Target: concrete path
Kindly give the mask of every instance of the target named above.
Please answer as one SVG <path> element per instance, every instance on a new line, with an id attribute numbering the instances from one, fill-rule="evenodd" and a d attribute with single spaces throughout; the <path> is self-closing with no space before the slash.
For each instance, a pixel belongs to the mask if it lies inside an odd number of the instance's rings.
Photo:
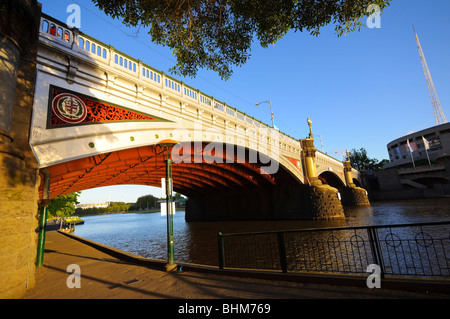
<path id="1" fill-rule="evenodd" d="M 36 270 L 36 284 L 34 288 L 27 292 L 23 299 L 125 299 L 132 298 L 169 299 L 173 298 L 192 299 L 223 299 L 227 298 L 248 299 L 277 299 L 330 298 L 334 299 L 363 298 L 450 298 L 449 294 L 419 292 L 385 289 L 371 289 L 364 287 L 351 287 L 343 285 L 305 283 L 295 281 L 273 280 L 257 278 L 248 278 L 240 276 L 225 276 L 214 273 L 208 273 L 193 271 L 186 264 L 185 271 L 168 273 L 158 267 L 149 267 L 125 261 L 77 240 L 55 231 L 47 232 L 44 261 L 44 265 Z M 67 267 L 73 263 L 81 267 L 80 288 L 68 288 L 67 280 L 71 274 L 67 272 Z"/>

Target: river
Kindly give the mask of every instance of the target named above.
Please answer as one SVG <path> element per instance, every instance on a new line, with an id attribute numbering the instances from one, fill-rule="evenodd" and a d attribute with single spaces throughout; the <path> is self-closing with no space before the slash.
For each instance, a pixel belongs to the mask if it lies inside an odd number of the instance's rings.
<path id="1" fill-rule="evenodd" d="M 217 240 L 217 232 L 232 233 L 297 229 L 331 227 L 383 225 L 446 221 L 450 221 L 450 198 L 434 199 L 380 202 L 375 202 L 369 207 L 345 207 L 346 219 L 337 221 L 243 221 L 186 223 L 184 211 L 177 211 L 173 218 L 175 247 L 175 261 L 212 265 L 218 265 Z M 166 216 L 162 216 L 158 213 L 125 213 L 82 217 L 86 224 L 76 226 L 74 234 L 78 236 L 147 258 L 166 259 Z"/>

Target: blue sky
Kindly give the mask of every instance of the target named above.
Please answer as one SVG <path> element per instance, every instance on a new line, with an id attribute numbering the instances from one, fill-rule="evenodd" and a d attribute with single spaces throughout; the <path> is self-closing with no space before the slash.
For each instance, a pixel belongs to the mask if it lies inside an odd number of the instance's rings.
<path id="1" fill-rule="evenodd" d="M 321 149 L 319 135 L 322 139 L 324 151 L 341 160 L 340 153 L 346 149 L 366 147 L 369 156 L 380 160 L 388 157 L 386 146 L 389 142 L 408 133 L 435 125 L 434 115 L 413 32 L 413 23 L 418 34 L 444 113 L 449 117 L 450 103 L 450 0 L 393 0 L 381 17 L 381 28 L 363 27 L 360 32 L 354 32 L 342 37 L 337 37 L 332 26 L 324 28 L 318 38 L 307 33 L 291 32 L 272 47 L 263 50 L 256 41 L 252 48 L 250 60 L 243 66 L 234 70 L 234 74 L 228 81 L 224 81 L 212 71 L 200 70 L 196 79 L 176 77 L 188 84 L 266 123 L 271 124 L 269 104 L 254 105 L 259 101 L 272 100 L 275 124 L 281 131 L 295 138 L 305 138 L 309 132 L 306 119 L 311 118 L 316 139 L 316 148 Z M 176 62 L 169 49 L 151 43 L 146 31 L 127 28 L 118 20 L 111 19 L 96 8 L 90 0 L 41 0 L 43 12 L 65 22 L 70 14 L 65 11 L 72 2 L 81 6 L 81 31 L 86 33 L 166 73 Z M 160 197 L 160 190 L 149 187 L 132 187 L 117 186 L 110 188 L 82 192 L 81 202 L 103 201 L 109 196 L 114 200 L 135 201 L 137 197 L 150 193 Z"/>

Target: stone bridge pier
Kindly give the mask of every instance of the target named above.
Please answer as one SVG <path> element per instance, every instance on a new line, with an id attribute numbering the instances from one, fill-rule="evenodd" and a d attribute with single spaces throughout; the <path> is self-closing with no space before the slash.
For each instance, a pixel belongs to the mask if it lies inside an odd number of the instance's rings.
<path id="1" fill-rule="evenodd" d="M 38 202 L 39 198 L 38 187 L 40 183 L 39 173 L 39 167 L 33 153 L 30 148 L 28 135 L 30 128 L 36 72 L 36 59 L 38 32 L 41 7 L 35 0 L 7 0 L 0 3 L 0 204 L 0 298 L 15 298 L 20 297 L 35 284 L 35 263 L 37 243 L 38 211 Z"/>
<path id="2" fill-rule="evenodd" d="M 368 198 L 368 194 L 366 190 L 360 187 L 357 187 L 353 182 L 352 176 L 351 174 L 352 168 L 349 160 L 343 162 L 344 166 L 344 173 L 345 177 L 346 185 L 345 187 L 341 188 L 342 204 L 345 206 L 371 206 Z M 348 151 L 347 152 L 347 158 L 349 158 Z"/>

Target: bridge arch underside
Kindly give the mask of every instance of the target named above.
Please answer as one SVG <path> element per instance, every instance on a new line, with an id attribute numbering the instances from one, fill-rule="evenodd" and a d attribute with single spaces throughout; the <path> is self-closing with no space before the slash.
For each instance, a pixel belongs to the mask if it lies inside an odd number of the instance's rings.
<path id="1" fill-rule="evenodd" d="M 324 171 L 318 175 L 319 179 L 323 182 L 321 183 L 326 184 L 339 190 L 340 189 L 344 187 L 345 187 L 345 185 L 341 178 L 335 173 L 331 171 Z"/>
<path id="2" fill-rule="evenodd" d="M 213 149 L 205 152 L 208 144 L 190 142 L 177 144 L 172 151 L 173 167 L 172 165 L 173 190 L 187 196 L 186 219 L 192 221 L 218 220 L 281 219 L 290 219 L 309 218 L 302 215 L 308 200 L 304 185 L 281 164 L 273 174 L 261 174 L 273 159 L 258 153 L 236 146 L 219 153 Z M 78 191 L 105 186 L 135 184 L 161 187 L 161 178 L 165 177 L 165 164 L 166 150 L 157 144 L 130 149 L 115 151 L 74 160 L 47 167 L 46 170 L 51 174 L 49 196 L 53 198 Z M 39 192 L 42 199 L 42 184 Z"/>

